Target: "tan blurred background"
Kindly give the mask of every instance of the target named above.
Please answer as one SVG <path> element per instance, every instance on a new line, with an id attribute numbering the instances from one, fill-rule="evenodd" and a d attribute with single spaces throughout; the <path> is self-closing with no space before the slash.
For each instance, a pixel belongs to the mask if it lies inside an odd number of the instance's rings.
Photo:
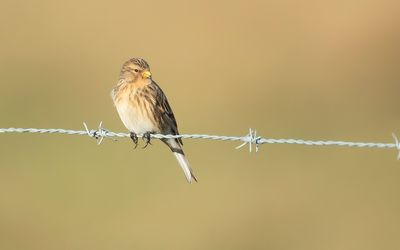
<path id="1" fill-rule="evenodd" d="M 151 65 L 154 78 L 164 89 L 176 114 L 181 132 L 227 135 L 245 135 L 250 126 L 266 137 L 391 142 L 391 132 L 400 133 L 400 3 L 396 1 L 205 1 L 199 2 L 177 1 L 49 1 L 2 1 L 0 11 L 0 127 L 28 127 L 82 129 L 84 120 L 93 128 L 102 120 L 107 129 L 125 132 L 108 94 L 117 80 L 121 64 L 133 55 L 146 58 Z M 189 186 L 172 154 L 159 141 L 145 150 L 134 150 L 130 140 L 106 141 L 100 146 L 88 137 L 56 135 L 0 134 L 0 249 L 308 249 L 400 249 L 400 166 L 395 150 L 312 147 L 289 145 L 263 145 L 257 154 L 233 149 L 238 143 L 185 140 L 185 150 L 200 182 Z"/>

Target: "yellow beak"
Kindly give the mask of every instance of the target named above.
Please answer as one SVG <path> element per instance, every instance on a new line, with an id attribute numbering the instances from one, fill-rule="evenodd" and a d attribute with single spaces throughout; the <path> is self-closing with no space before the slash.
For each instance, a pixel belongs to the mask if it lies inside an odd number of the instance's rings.
<path id="1" fill-rule="evenodd" d="M 151 77 L 151 75 L 150 71 L 146 71 L 142 72 L 142 76 L 145 80 L 146 79 Z"/>

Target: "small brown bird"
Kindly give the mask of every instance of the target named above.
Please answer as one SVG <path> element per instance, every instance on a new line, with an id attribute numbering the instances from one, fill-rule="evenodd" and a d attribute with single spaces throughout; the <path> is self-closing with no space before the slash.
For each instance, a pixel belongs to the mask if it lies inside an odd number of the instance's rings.
<path id="1" fill-rule="evenodd" d="M 138 58 L 132 58 L 123 64 L 118 82 L 111 92 L 112 99 L 120 117 L 125 126 L 130 132 L 130 136 L 137 148 L 138 139 L 137 134 L 141 134 L 146 142 L 145 148 L 150 142 L 150 135 L 153 133 L 178 135 L 177 123 L 171 108 L 165 95 L 161 89 L 152 79 L 149 65 L 144 59 Z M 182 149 L 183 141 L 179 138 L 177 139 L 162 139 L 163 142 L 171 149 L 178 161 L 189 183 L 193 180 L 197 181 L 191 169 Z"/>

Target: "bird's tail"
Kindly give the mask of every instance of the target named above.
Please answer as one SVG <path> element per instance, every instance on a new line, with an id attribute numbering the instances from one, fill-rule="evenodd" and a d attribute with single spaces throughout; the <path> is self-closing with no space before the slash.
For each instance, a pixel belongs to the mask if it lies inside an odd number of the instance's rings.
<path id="1" fill-rule="evenodd" d="M 173 152 L 183 171 L 186 177 L 188 182 L 191 183 L 192 183 L 192 179 L 193 180 L 197 182 L 197 180 L 193 173 L 187 160 L 184 154 L 182 154 L 177 152 Z"/>
<path id="2" fill-rule="evenodd" d="M 193 173 L 182 149 L 182 142 L 175 139 L 162 139 L 163 142 L 170 148 L 180 165 L 184 173 L 186 178 L 189 183 L 192 183 L 193 180 L 197 182 L 197 180 Z"/>

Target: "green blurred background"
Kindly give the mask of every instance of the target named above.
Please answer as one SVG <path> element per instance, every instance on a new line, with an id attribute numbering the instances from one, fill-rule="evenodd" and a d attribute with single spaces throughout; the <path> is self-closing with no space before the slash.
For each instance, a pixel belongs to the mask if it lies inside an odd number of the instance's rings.
<path id="1" fill-rule="evenodd" d="M 198 1 L 59 1 L 2 1 L 0 12 L 0 127 L 28 127 L 82 129 L 84 120 L 94 129 L 101 120 L 111 131 L 125 131 L 108 94 L 116 82 L 122 62 L 133 56 L 143 57 L 150 63 L 153 75 L 168 97 L 176 115 L 181 133 L 203 133 L 225 135 L 245 135 L 251 126 L 263 137 L 392 142 L 391 132 L 400 133 L 399 101 L 400 77 L 400 3 L 396 1 Z M 198 184 L 188 185 L 175 159 L 166 147 L 157 141 L 145 150 L 134 150 L 130 139 L 106 140 L 98 147 L 93 139 L 82 136 L 23 134 L 0 134 L 0 249 L 324 249 L 400 249 L 400 163 L 395 150 L 297 146 L 293 145 L 263 145 L 257 154 L 233 149 L 238 143 L 213 141 L 185 140 L 185 150 L 199 180 Z"/>

